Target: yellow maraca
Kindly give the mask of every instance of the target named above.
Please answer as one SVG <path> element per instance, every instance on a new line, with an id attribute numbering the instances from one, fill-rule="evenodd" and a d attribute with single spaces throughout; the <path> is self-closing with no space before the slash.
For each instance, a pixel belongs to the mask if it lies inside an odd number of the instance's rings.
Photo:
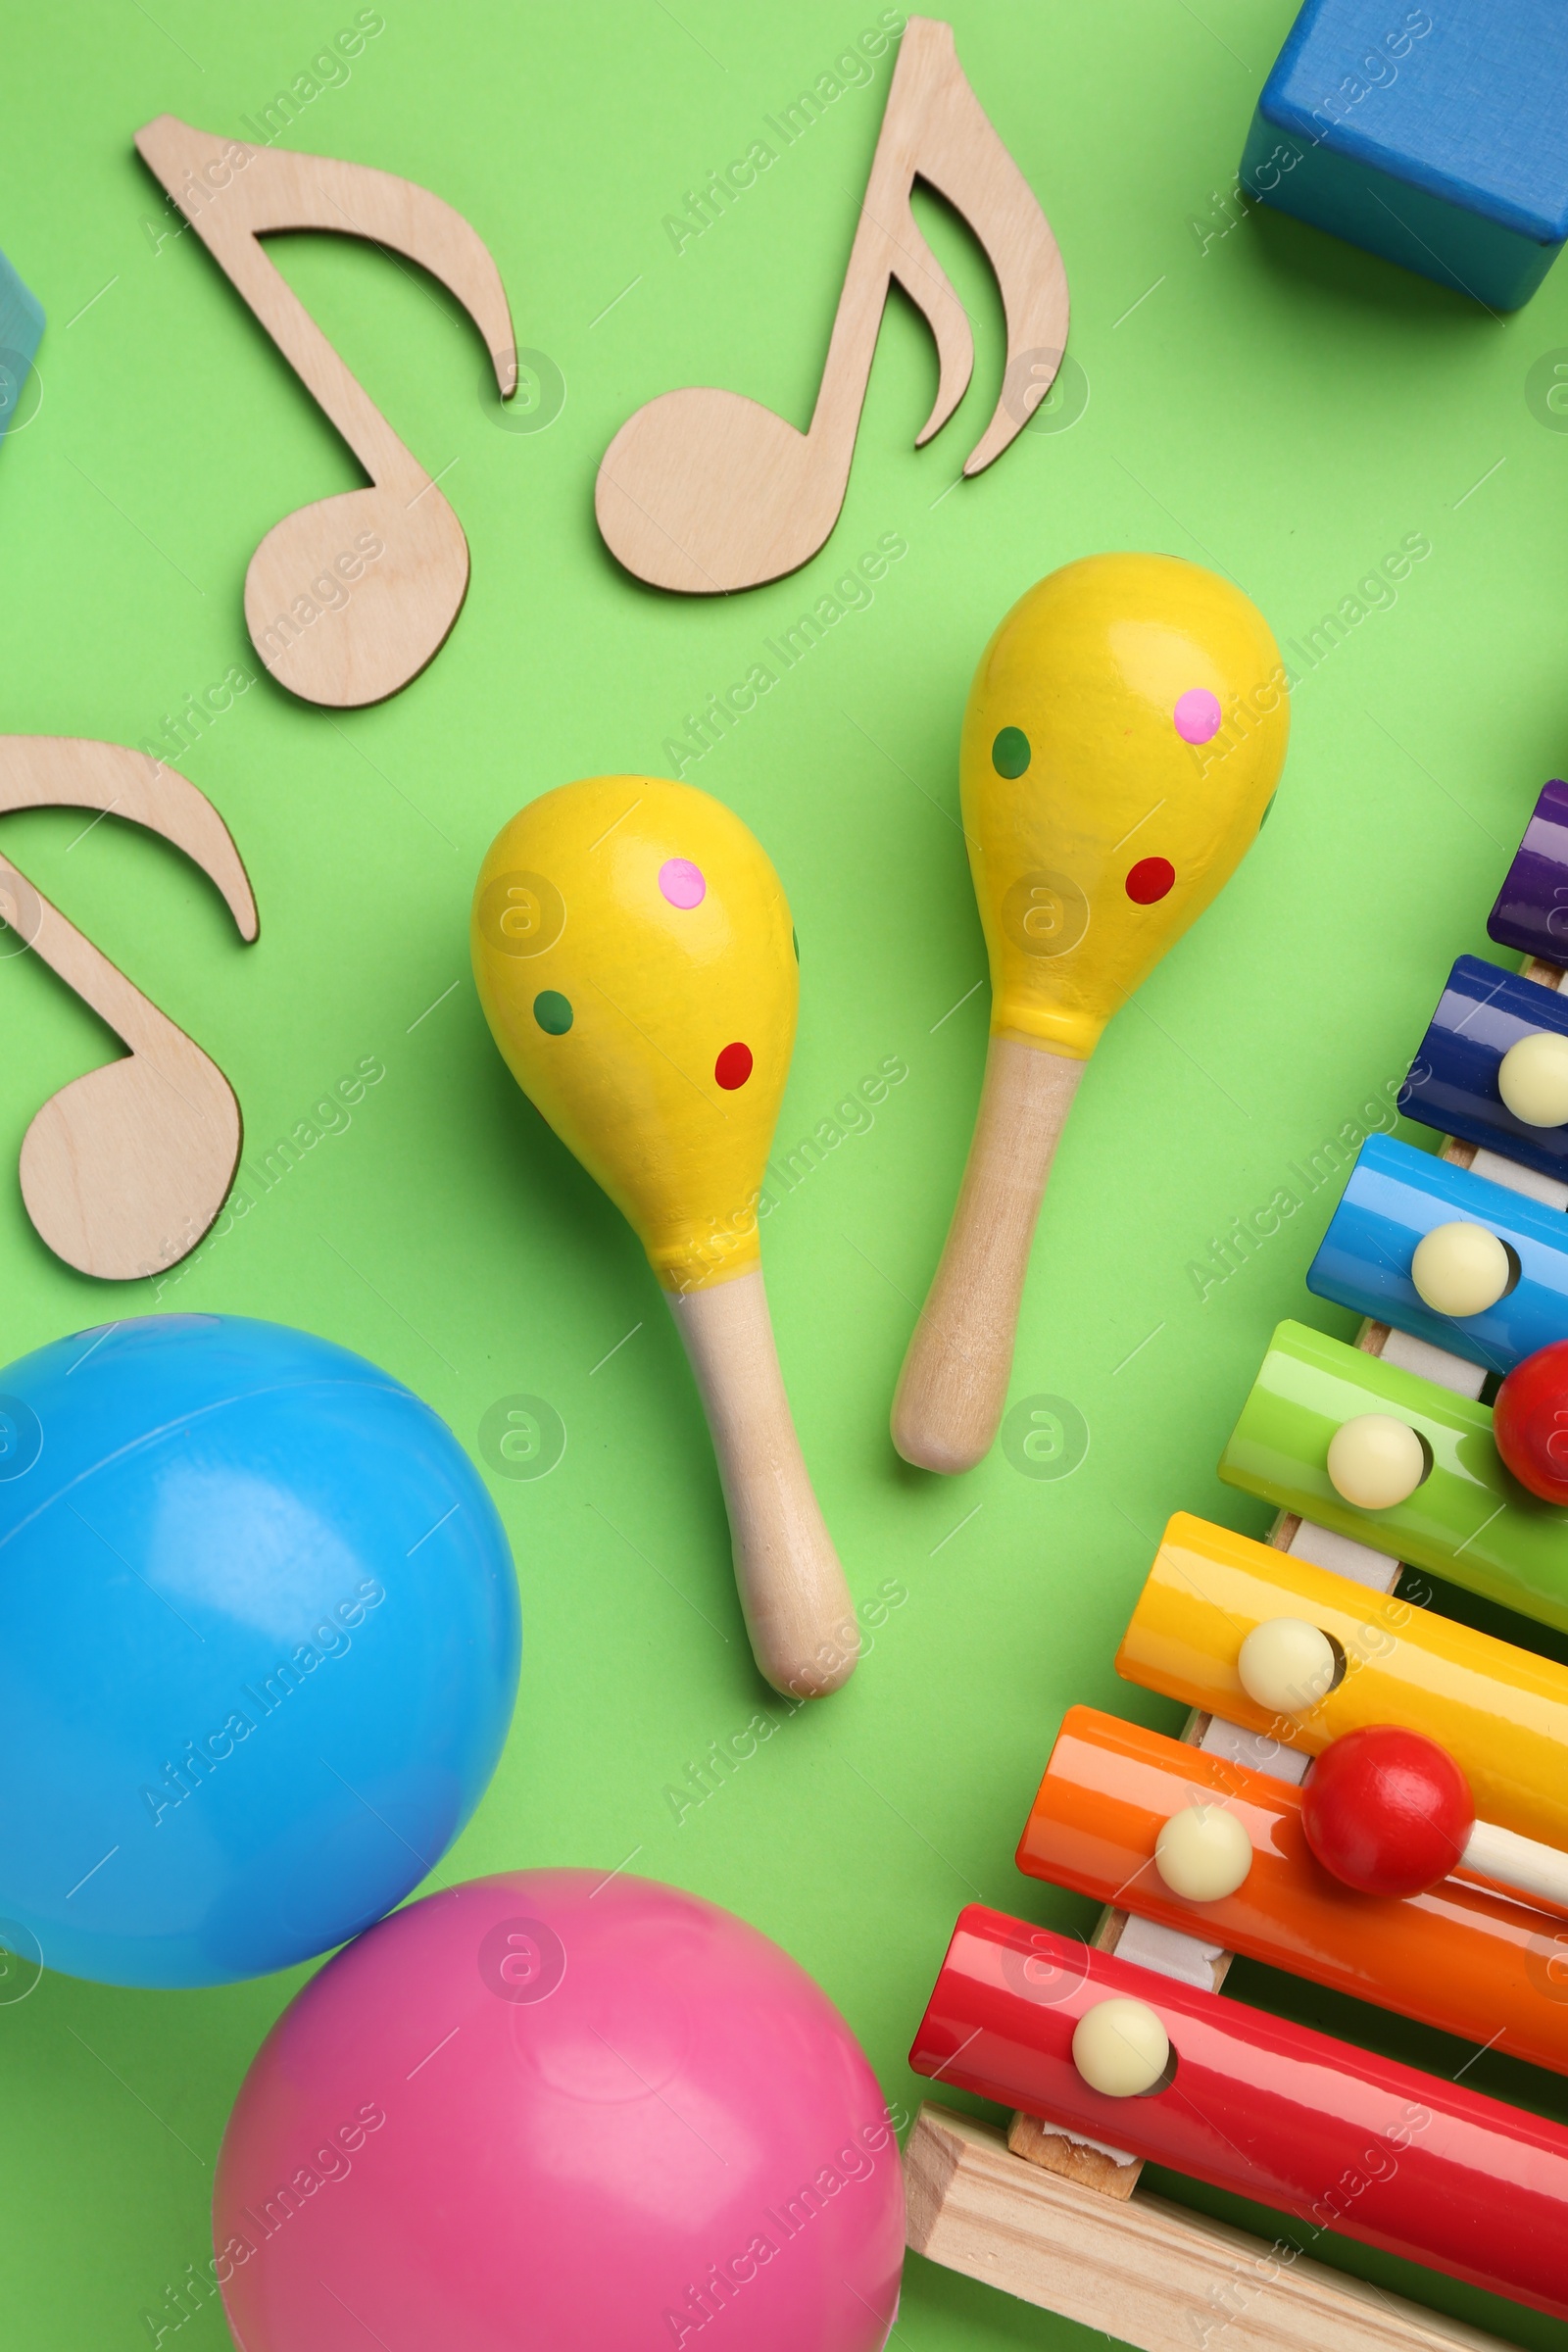
<path id="1" fill-rule="evenodd" d="M 572 783 L 541 796 L 504 826 L 485 857 L 472 905 L 471 950 L 479 996 L 496 1042 L 520 1087 L 637 1231 L 675 1318 L 705 1404 L 728 1509 L 741 1600 L 758 1667 L 777 1689 L 808 1696 L 836 1689 L 854 1669 L 859 1644 L 852 1600 L 805 1467 L 776 1358 L 760 1264 L 757 1208 L 793 1046 L 799 988 L 790 910 L 773 865 L 747 827 L 717 801 L 683 783 L 621 774 Z"/>
<path id="2" fill-rule="evenodd" d="M 1087 1061 L 1108 1018 L 1217 894 L 1257 833 L 1283 764 L 1289 726 L 1285 669 L 1266 621 L 1241 590 L 1204 568 L 1167 556 L 1104 555 L 1070 564 L 1039 582 L 1012 608 L 983 654 L 968 698 L 960 749 L 961 808 L 992 974 L 991 1037 L 975 1133 L 941 1262 L 903 1367 L 891 1416 L 895 1446 L 909 1463 L 950 1473 L 973 1467 L 993 1443 L 1005 1398 L 1023 1278 L 1052 1158 Z"/>

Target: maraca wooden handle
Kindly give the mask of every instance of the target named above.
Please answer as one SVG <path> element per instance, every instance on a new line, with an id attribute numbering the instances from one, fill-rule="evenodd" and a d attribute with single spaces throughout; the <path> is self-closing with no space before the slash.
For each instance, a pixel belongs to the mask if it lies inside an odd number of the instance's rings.
<path id="1" fill-rule="evenodd" d="M 1010 1373 L 1017 1316 L 1034 1230 L 1055 1149 L 1086 1064 L 1011 1036 L 992 1036 L 976 1125 L 957 1200 L 938 1269 L 906 1356 L 892 1409 L 892 1437 L 899 1453 L 913 1465 L 950 1474 L 973 1467 L 990 1448 L 1001 1419 Z"/>
<path id="2" fill-rule="evenodd" d="M 845 1683 L 858 1659 L 858 1628 L 844 1573 L 809 1482 L 778 1364 L 760 1268 L 711 1287 L 668 1297 L 702 1396 L 713 1444 L 731 1528 L 735 1569 L 742 1606 L 758 1668 L 776 1690 L 799 1698 L 825 1694 Z"/>

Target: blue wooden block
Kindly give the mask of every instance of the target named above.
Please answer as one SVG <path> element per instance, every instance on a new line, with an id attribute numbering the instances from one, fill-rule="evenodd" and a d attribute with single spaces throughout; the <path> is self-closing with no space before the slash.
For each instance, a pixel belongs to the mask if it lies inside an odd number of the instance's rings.
<path id="1" fill-rule="evenodd" d="M 1505 1053 L 1524 1036 L 1543 1030 L 1568 1037 L 1568 1001 L 1551 988 L 1465 955 L 1455 962 L 1396 1103 L 1403 1116 L 1494 1152 L 1558 1181 L 1568 1181 L 1568 1126 L 1536 1129 L 1519 1121 L 1501 1101 L 1496 1075 Z"/>
<path id="2" fill-rule="evenodd" d="M 1259 200 L 1476 299 L 1494 311 L 1517 310 L 1536 289 L 1568 235 L 1568 11 L 1559 0 L 1435 0 L 1431 10 L 1396 0 L 1307 0 L 1268 78 L 1245 147 L 1240 180 Z"/>
<path id="3" fill-rule="evenodd" d="M 1386 1135 L 1367 1137 L 1305 1281 L 1314 1294 L 1410 1334 L 1438 1348 L 1501 1373 L 1548 1344 L 1568 1339 L 1568 1220 L 1561 1212 Z M 1427 1233 L 1453 1220 L 1474 1223 L 1494 1234 L 1512 1254 L 1516 1275 L 1512 1286 L 1491 1308 L 1461 1320 L 1439 1314 L 1420 1298 L 1409 1275 L 1415 1249 Z"/>
<path id="4" fill-rule="evenodd" d="M 27 381 L 46 319 L 42 308 L 0 252 L 0 439 L 21 411 L 28 407 Z"/>

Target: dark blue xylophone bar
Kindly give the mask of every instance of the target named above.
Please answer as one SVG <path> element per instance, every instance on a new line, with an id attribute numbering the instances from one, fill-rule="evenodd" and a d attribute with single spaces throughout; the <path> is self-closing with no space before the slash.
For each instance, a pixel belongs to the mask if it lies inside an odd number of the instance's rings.
<path id="1" fill-rule="evenodd" d="M 1524 1036 L 1545 1030 L 1568 1038 L 1568 1003 L 1553 989 L 1466 955 L 1456 961 L 1398 1099 L 1398 1110 L 1410 1119 L 1507 1156 L 1557 1181 L 1568 1181 L 1568 1125 L 1549 1128 L 1528 1126 L 1507 1109 L 1498 1092 L 1497 1072 L 1505 1053 Z"/>

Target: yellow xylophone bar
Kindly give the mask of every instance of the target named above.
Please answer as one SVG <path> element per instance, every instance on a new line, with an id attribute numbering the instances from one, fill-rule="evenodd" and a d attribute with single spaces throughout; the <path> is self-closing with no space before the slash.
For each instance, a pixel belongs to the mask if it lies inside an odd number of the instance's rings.
<path id="1" fill-rule="evenodd" d="M 1557 1847 L 1568 1847 L 1568 1668 L 1186 1513 L 1172 1517 L 1115 1660 L 1121 1676 L 1311 1754 L 1364 1724 L 1396 1724 L 1427 1735 L 1449 1752 L 1466 1775 L 1480 1818 Z M 1272 1717 L 1246 1694 L 1236 1668 L 1241 1642 L 1258 1624 L 1280 1616 L 1306 1619 L 1337 1642 L 1346 1662 L 1342 1680 L 1300 1715 Z"/>

